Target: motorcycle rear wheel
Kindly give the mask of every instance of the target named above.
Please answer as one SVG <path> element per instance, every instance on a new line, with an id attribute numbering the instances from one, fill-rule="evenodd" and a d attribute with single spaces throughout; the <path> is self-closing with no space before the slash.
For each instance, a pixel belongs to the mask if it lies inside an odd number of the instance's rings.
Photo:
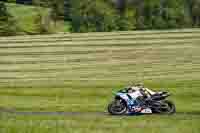
<path id="1" fill-rule="evenodd" d="M 175 113 L 176 112 L 176 108 L 174 103 L 172 101 L 166 100 L 164 101 L 163 102 L 164 106 L 165 104 L 165 108 L 161 108 L 159 113 L 164 114 L 169 114 L 170 115 Z"/>

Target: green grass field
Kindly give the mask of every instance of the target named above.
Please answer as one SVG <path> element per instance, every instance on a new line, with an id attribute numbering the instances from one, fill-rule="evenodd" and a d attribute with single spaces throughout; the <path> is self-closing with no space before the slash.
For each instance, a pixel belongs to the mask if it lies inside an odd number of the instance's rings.
<path id="1" fill-rule="evenodd" d="M 84 115 L 46 115 L 42 114 L 38 115 L 29 115 L 6 113 L 0 112 L 0 132 L 5 133 L 68 133 L 108 133 L 112 132 L 119 133 L 123 132 L 150 133 L 167 133 L 171 132 L 180 133 L 200 133 L 200 90 L 200 29 L 186 29 L 184 30 L 150 31 L 116 32 L 112 33 L 100 33 L 64 34 L 8 37 L 4 37 L 0 38 L 0 109 L 15 110 L 21 112 L 82 112 Z M 115 117 L 107 115 L 98 115 L 98 113 L 105 112 L 108 104 L 112 99 L 113 93 L 133 82 L 143 82 L 145 86 L 157 90 L 164 90 L 169 91 L 173 94 L 170 99 L 174 101 L 177 107 L 177 114 L 172 116 L 154 115 L 147 116 Z M 87 114 L 89 111 L 92 115 Z"/>

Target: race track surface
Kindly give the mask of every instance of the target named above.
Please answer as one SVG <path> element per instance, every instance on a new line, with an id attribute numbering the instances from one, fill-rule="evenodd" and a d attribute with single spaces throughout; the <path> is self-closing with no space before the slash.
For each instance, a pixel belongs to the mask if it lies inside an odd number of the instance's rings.
<path id="1" fill-rule="evenodd" d="M 106 112 L 69 112 L 53 111 L 50 112 L 46 111 L 41 112 L 37 111 L 19 111 L 15 109 L 10 109 L 0 108 L 0 112 L 11 113 L 17 115 L 53 115 L 51 116 L 55 115 L 56 117 L 56 115 L 60 116 L 58 115 L 73 116 L 78 116 L 89 115 L 93 115 L 97 116 L 102 115 L 110 115 Z"/>
<path id="2" fill-rule="evenodd" d="M 0 114 L 1 112 L 8 113 L 18 115 L 39 115 L 37 116 L 41 115 L 44 116 L 42 115 L 53 116 L 89 116 L 87 115 L 94 116 L 111 116 L 107 113 L 109 112 L 70 112 L 54 111 L 48 111 L 50 112 L 46 111 L 41 112 L 39 111 L 19 111 L 15 109 L 10 109 L 0 108 Z M 184 116 L 182 117 L 189 116 L 200 116 L 200 112 L 178 112 L 174 115 L 179 116 Z"/>

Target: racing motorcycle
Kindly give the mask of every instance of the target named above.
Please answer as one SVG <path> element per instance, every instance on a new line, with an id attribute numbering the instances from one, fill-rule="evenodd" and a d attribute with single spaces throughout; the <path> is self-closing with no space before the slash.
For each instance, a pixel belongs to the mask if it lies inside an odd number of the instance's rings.
<path id="1" fill-rule="evenodd" d="M 170 93 L 166 92 L 157 92 L 154 94 L 147 97 L 146 94 L 141 91 L 141 93 L 144 95 L 141 97 L 136 98 L 138 99 L 132 99 L 128 92 L 128 89 L 125 88 L 117 92 L 114 99 L 108 106 L 108 112 L 112 115 L 116 115 L 135 114 L 150 114 L 154 113 L 165 114 L 173 114 L 177 111 L 176 110 L 174 103 L 171 101 L 165 99 L 170 96 Z"/>

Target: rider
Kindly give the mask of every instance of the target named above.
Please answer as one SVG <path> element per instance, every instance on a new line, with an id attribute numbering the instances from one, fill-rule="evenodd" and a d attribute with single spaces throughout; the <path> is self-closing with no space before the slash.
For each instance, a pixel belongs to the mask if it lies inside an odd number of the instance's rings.
<path id="1" fill-rule="evenodd" d="M 128 88 L 128 92 L 130 96 L 134 94 L 131 93 L 136 93 L 134 95 L 138 94 L 136 95 L 141 96 L 151 97 L 152 94 L 153 96 L 156 92 L 153 91 L 147 88 L 146 88 L 140 83 L 141 84 L 137 84 L 133 86 Z M 133 96 L 132 98 L 134 98 Z"/>
<path id="2" fill-rule="evenodd" d="M 136 106 L 134 107 L 134 111 L 137 112 L 141 112 L 143 108 L 142 106 L 144 105 L 144 98 L 150 98 L 152 94 L 153 96 L 155 93 L 155 92 L 147 88 L 144 88 L 142 84 L 137 84 L 131 87 L 128 87 L 127 91 L 129 96 L 136 102 Z"/>

